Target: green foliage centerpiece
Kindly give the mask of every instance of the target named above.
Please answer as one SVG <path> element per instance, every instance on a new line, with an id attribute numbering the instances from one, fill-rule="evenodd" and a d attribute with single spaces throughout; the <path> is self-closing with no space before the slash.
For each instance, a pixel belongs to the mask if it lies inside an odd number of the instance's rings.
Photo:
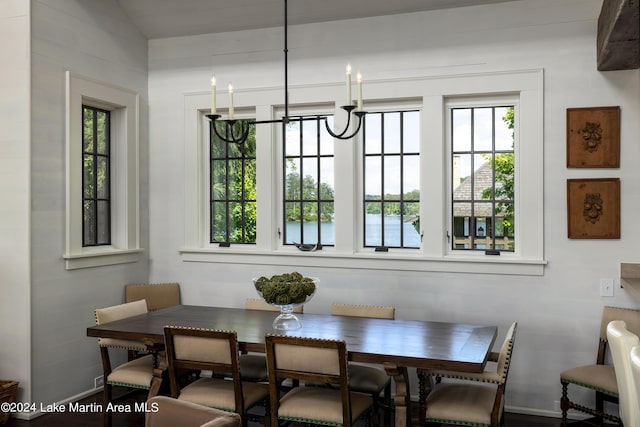
<path id="1" fill-rule="evenodd" d="M 264 301 L 272 305 L 280 308 L 280 313 L 273 322 L 273 328 L 277 330 L 291 330 L 301 328 L 300 320 L 293 314 L 293 310 L 297 307 L 301 306 L 311 299 L 316 291 L 319 279 L 311 277 L 306 277 L 297 272 L 292 272 L 269 277 L 261 276 L 263 277 L 253 279 L 255 289 Z"/>

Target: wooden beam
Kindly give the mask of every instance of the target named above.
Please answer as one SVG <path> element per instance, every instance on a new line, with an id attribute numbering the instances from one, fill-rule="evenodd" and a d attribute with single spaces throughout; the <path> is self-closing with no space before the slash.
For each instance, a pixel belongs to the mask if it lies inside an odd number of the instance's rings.
<path id="1" fill-rule="evenodd" d="M 598 21 L 597 46 L 597 67 L 599 71 L 623 70 L 640 68 L 640 0 L 604 0 Z"/>

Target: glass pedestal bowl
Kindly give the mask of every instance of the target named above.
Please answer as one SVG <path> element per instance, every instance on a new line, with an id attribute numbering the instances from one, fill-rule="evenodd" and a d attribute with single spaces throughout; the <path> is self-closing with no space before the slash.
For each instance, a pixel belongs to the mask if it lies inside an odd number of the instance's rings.
<path id="1" fill-rule="evenodd" d="M 256 288 L 256 292 L 264 301 L 280 310 L 280 314 L 274 319 L 272 326 L 274 330 L 286 331 L 299 329 L 302 326 L 299 318 L 294 314 L 294 310 L 298 307 L 302 306 L 310 300 L 314 296 L 319 284 L 319 279 L 314 277 L 308 277 L 312 279 L 315 286 L 314 291 L 310 294 L 305 296 L 304 300 L 286 304 L 279 304 L 266 299 L 261 291 Z M 256 286 L 257 278 L 253 278 L 254 287 Z"/>

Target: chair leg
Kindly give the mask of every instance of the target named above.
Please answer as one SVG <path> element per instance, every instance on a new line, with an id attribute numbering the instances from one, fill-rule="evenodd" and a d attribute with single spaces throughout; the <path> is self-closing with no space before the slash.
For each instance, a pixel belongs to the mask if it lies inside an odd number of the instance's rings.
<path id="1" fill-rule="evenodd" d="M 383 394 L 383 410 L 384 416 L 383 420 L 384 422 L 384 426 L 391 426 L 391 415 L 392 411 L 391 404 L 391 381 L 385 387 Z"/>
<path id="2" fill-rule="evenodd" d="M 595 408 L 597 413 L 601 415 L 596 415 L 596 422 L 600 424 L 600 425 L 604 425 L 604 419 L 601 414 L 604 414 L 604 398 L 602 393 L 596 391 L 596 401 Z"/>
<path id="3" fill-rule="evenodd" d="M 562 413 L 561 426 L 564 427 L 567 425 L 567 414 L 569 407 L 568 390 L 568 383 L 563 382 L 562 385 L 562 394 L 560 403 Z"/>
<path id="4" fill-rule="evenodd" d="M 153 376 L 151 384 L 148 395 L 148 399 L 154 397 L 158 394 L 162 384 L 164 371 L 161 369 L 154 369 Z"/>
<path id="5" fill-rule="evenodd" d="M 112 385 L 106 383 L 103 387 L 103 423 L 104 427 L 111 427 L 112 421 L 112 415 L 111 411 L 107 411 L 105 408 L 112 399 Z"/>
<path id="6" fill-rule="evenodd" d="M 418 410 L 419 412 L 418 416 L 419 422 L 419 427 L 426 427 L 426 406 L 427 386 L 426 384 L 427 380 L 427 376 L 422 371 L 418 370 L 419 390 L 419 406 Z"/>

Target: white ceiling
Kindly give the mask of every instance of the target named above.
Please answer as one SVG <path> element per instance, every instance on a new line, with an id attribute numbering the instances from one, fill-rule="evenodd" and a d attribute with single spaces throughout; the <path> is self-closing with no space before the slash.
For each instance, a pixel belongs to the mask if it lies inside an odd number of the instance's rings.
<path id="1" fill-rule="evenodd" d="M 145 36 L 149 39 L 202 34 L 282 26 L 284 17 L 284 0 L 117 0 L 125 12 Z M 290 25 L 405 13 L 503 2 L 511 0 L 289 0 L 288 5 L 288 19 Z"/>

